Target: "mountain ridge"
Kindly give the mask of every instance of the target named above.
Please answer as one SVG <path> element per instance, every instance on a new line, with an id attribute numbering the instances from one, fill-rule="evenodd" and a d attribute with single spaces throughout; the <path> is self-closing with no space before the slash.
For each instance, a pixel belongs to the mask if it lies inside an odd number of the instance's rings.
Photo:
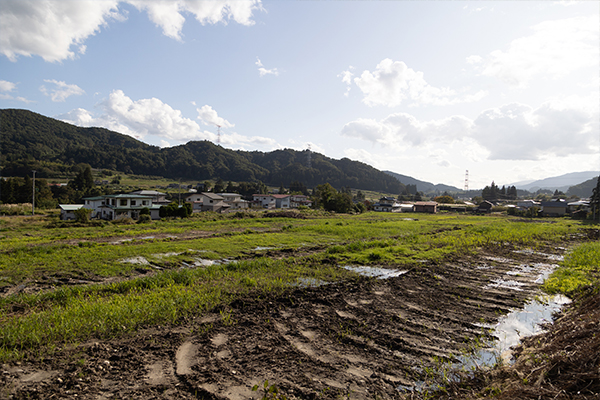
<path id="1" fill-rule="evenodd" d="M 5 176 L 26 176 L 35 168 L 40 178 L 48 177 L 78 163 L 85 163 L 95 168 L 114 170 L 141 175 L 153 175 L 176 179 L 181 178 L 201 181 L 218 179 L 237 182 L 246 181 L 250 182 L 259 181 L 272 186 L 288 186 L 297 180 L 310 188 L 326 182 L 337 188 L 348 187 L 394 194 L 400 194 L 405 191 L 405 185 L 392 177 L 364 163 L 344 158 L 337 160 L 306 150 L 281 149 L 266 153 L 226 149 L 209 141 L 191 141 L 186 144 L 162 149 L 142 142 L 129 136 L 103 128 L 93 128 L 80 127 L 27 110 L 11 109 L 1 109 L 0 120 L 2 127 L 0 161 Z"/>

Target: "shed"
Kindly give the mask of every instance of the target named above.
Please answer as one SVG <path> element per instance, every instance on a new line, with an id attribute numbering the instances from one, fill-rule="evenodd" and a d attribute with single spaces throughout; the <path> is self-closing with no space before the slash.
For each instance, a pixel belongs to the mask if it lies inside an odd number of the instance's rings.
<path id="1" fill-rule="evenodd" d="M 438 203 L 437 202 L 427 201 L 423 201 L 419 202 L 414 203 L 414 212 L 436 213 L 437 213 L 437 207 Z"/>
<path id="2" fill-rule="evenodd" d="M 82 204 L 70 205 L 72 204 L 61 204 L 59 206 L 61 210 L 61 219 L 64 220 L 75 220 L 76 218 L 75 211 L 85 206 Z"/>

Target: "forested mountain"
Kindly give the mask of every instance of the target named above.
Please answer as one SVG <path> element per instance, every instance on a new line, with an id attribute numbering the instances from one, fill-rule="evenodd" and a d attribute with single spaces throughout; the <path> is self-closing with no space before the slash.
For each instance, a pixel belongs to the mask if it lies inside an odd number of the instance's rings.
<path id="1" fill-rule="evenodd" d="M 183 145 L 164 149 L 146 144 L 128 136 L 102 128 L 85 128 L 76 126 L 26 110 L 5 109 L 0 111 L 0 164 L 2 176 L 26 176 L 35 168 L 38 177 L 45 178 L 61 175 L 73 165 L 81 163 L 89 164 L 94 168 L 107 169 L 142 175 L 150 175 L 198 180 L 221 179 L 225 181 L 261 181 L 269 185 L 288 186 L 292 182 L 300 182 L 310 188 L 327 182 L 337 188 L 348 187 L 399 194 L 405 190 L 405 186 L 396 179 L 366 164 L 348 159 L 335 160 L 318 153 L 310 153 L 309 167 L 309 152 L 286 149 L 266 153 L 229 150 L 207 141 L 193 141 Z"/>
<path id="2" fill-rule="evenodd" d="M 383 171 L 387 174 L 394 177 L 398 180 L 405 185 L 415 186 L 417 191 L 422 192 L 428 193 L 447 192 L 453 193 L 461 191 L 459 188 L 443 184 L 434 184 L 416 179 L 409 176 L 403 175 L 390 171 Z"/>
<path id="3" fill-rule="evenodd" d="M 585 198 L 591 198 L 594 187 L 596 187 L 598 179 L 600 179 L 600 177 L 595 177 L 579 184 L 569 187 L 567 194 Z"/>

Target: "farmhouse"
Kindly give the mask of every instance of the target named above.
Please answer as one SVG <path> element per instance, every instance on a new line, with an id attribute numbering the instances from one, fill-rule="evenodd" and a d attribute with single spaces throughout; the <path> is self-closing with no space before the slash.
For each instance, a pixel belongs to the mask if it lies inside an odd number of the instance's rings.
<path id="1" fill-rule="evenodd" d="M 438 203 L 437 202 L 429 201 L 422 201 L 418 202 L 415 202 L 413 210 L 416 212 L 433 213 L 437 213 L 437 207 Z"/>
<path id="2" fill-rule="evenodd" d="M 240 194 L 234 193 L 218 193 L 218 195 L 222 197 L 224 202 L 230 207 L 229 210 L 240 210 L 249 208 L 249 201 L 242 199 Z"/>
<path id="3" fill-rule="evenodd" d="M 542 206 L 541 215 L 544 216 L 556 217 L 559 216 L 564 216 L 566 213 L 568 205 L 566 201 L 561 199 L 550 201 L 545 201 L 541 202 L 541 208 Z"/>
<path id="4" fill-rule="evenodd" d="M 303 195 L 291 195 L 290 200 L 290 207 L 293 208 L 297 208 L 301 206 L 310 207 L 312 206 L 312 202 L 307 196 Z"/>
<path id="5" fill-rule="evenodd" d="M 380 212 L 401 212 L 402 210 L 401 206 L 394 197 L 381 197 L 378 203 L 373 204 L 373 210 Z"/>
<path id="6" fill-rule="evenodd" d="M 494 205 L 494 204 L 489 201 L 485 200 L 479 204 L 477 210 L 478 213 L 490 213 Z"/>
<path id="7" fill-rule="evenodd" d="M 213 193 L 203 192 L 201 193 L 196 193 L 188 194 L 185 198 L 185 202 L 192 204 L 193 212 L 212 211 L 221 213 L 229 209 L 231 205 L 226 203 L 224 197 Z"/>
<path id="8" fill-rule="evenodd" d="M 92 210 L 92 218 L 98 218 L 108 220 L 113 220 L 118 218 L 127 217 L 134 219 L 138 219 L 141 211 L 146 208 L 149 210 L 152 219 L 160 219 L 159 212 L 160 205 L 153 204 L 152 197 L 138 194 L 118 194 L 116 195 L 106 195 L 84 198 L 84 207 Z"/>

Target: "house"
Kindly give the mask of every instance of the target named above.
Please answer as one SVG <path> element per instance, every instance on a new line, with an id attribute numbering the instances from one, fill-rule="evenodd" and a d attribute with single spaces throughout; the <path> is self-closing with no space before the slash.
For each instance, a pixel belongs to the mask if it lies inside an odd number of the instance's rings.
<path id="1" fill-rule="evenodd" d="M 274 195 L 264 194 L 254 194 L 253 197 L 253 201 L 258 207 L 268 209 L 272 209 L 276 208 L 276 199 L 272 196 Z"/>
<path id="2" fill-rule="evenodd" d="M 568 204 L 565 200 L 557 199 L 558 200 L 546 201 L 541 202 L 541 215 L 543 216 L 556 217 L 565 215 L 567 210 Z"/>
<path id="3" fill-rule="evenodd" d="M 529 209 L 533 207 L 539 207 L 540 205 L 540 203 L 535 201 L 536 200 L 522 200 L 517 202 L 517 208 L 522 209 L 520 210 L 525 210 Z"/>
<path id="4" fill-rule="evenodd" d="M 276 205 L 275 203 L 275 208 L 280 209 L 287 209 L 291 208 L 291 196 L 289 195 L 278 194 L 274 194 L 271 196 L 275 199 Z"/>
<path id="5" fill-rule="evenodd" d="M 571 202 L 567 204 L 567 212 L 570 214 L 577 211 L 581 211 L 586 213 L 591 210 L 590 209 L 590 204 L 589 200 L 578 200 L 580 201 Z"/>
<path id="6" fill-rule="evenodd" d="M 152 203 L 156 205 L 156 204 L 161 205 L 167 205 L 171 202 L 170 201 L 166 199 L 166 193 L 161 192 L 152 190 L 140 190 L 136 191 L 130 193 L 132 194 L 138 194 L 140 195 L 152 197 Z"/>
<path id="7" fill-rule="evenodd" d="M 413 208 L 414 212 L 435 213 L 437 213 L 437 207 L 438 203 L 433 201 L 420 201 L 415 203 Z"/>
<path id="8" fill-rule="evenodd" d="M 83 207 L 84 207 L 84 205 L 80 205 L 61 204 L 59 207 L 61 211 L 61 220 L 75 220 L 76 218 L 75 211 Z"/>
<path id="9" fill-rule="evenodd" d="M 84 203 L 84 207 L 92 210 L 92 212 L 90 216 L 90 218 L 99 218 L 98 211 L 100 207 L 100 206 L 104 205 L 105 200 L 105 196 L 97 196 L 93 197 L 88 197 L 83 199 Z"/>
<path id="10" fill-rule="evenodd" d="M 192 208 L 193 212 L 211 211 L 220 213 L 227 210 L 232 206 L 224 202 L 224 197 L 217 194 L 205 192 L 199 193 L 191 193 L 185 196 L 185 201 L 192 204 Z"/>
<path id="11" fill-rule="evenodd" d="M 92 209 L 92 217 L 108 220 L 113 220 L 122 217 L 128 217 L 134 219 L 138 219 L 141 211 L 146 208 L 150 211 L 150 215 L 153 220 L 160 219 L 159 213 L 160 205 L 153 204 L 152 197 L 133 193 L 128 194 L 106 195 L 84 198 L 84 207 Z"/>
<path id="12" fill-rule="evenodd" d="M 485 200 L 479 204 L 476 210 L 476 212 L 481 213 L 490 213 L 492 209 L 494 206 L 494 204 L 489 201 Z"/>
<path id="13" fill-rule="evenodd" d="M 229 210 L 234 210 L 249 209 L 249 201 L 242 199 L 240 194 L 236 193 L 218 193 L 218 195 L 222 197 L 224 202 L 230 206 Z"/>
<path id="14" fill-rule="evenodd" d="M 291 195 L 290 200 L 290 207 L 293 208 L 297 208 L 301 206 L 310 207 L 312 207 L 312 201 L 305 195 Z"/>
<path id="15" fill-rule="evenodd" d="M 380 212 L 402 212 L 401 204 L 398 203 L 394 197 L 383 197 L 379 199 L 379 202 L 373 205 L 373 210 Z M 412 210 L 412 205 L 411 208 Z"/>

